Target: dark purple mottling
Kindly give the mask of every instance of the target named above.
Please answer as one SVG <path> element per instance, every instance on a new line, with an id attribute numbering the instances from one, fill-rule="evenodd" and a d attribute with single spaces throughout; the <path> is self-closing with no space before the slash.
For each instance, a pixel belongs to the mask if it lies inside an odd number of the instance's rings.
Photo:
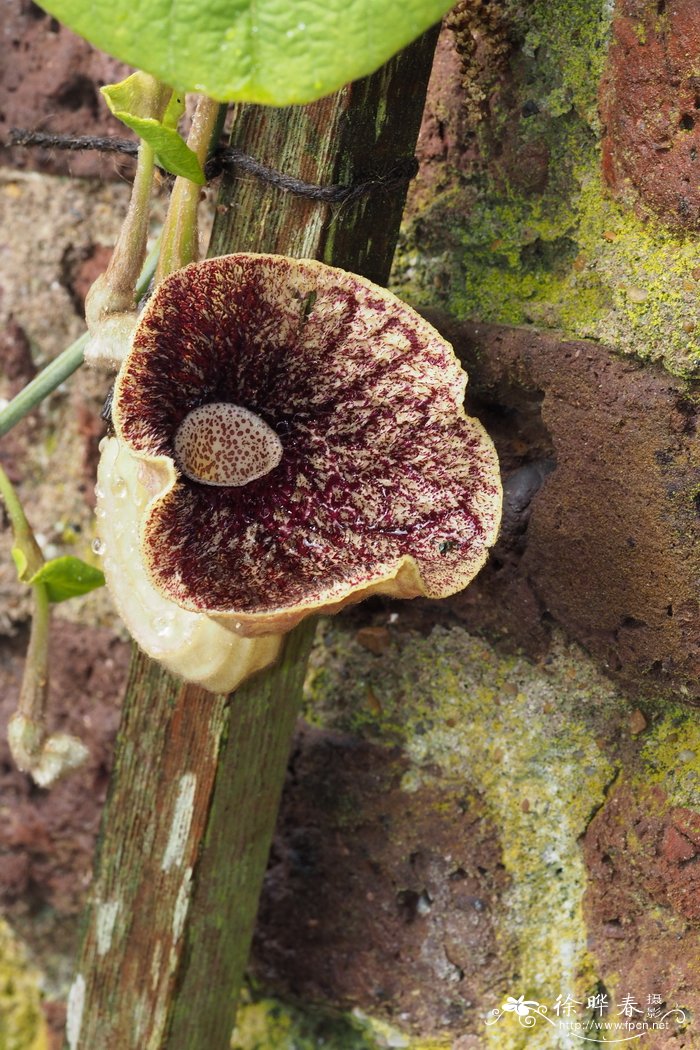
<path id="1" fill-rule="evenodd" d="M 209 260 L 176 272 L 159 288 L 142 319 L 116 388 L 115 417 L 118 433 L 138 455 L 173 455 L 173 438 L 181 422 L 194 407 L 213 401 L 230 402 L 253 411 L 277 433 L 284 447 L 281 463 L 265 476 L 239 488 L 211 488 L 181 476 L 172 492 L 155 504 L 145 528 L 146 557 L 157 587 L 184 607 L 248 618 L 297 607 L 342 603 L 351 592 L 394 576 L 404 555 L 414 558 L 421 578 L 411 591 L 439 597 L 463 588 L 483 562 L 496 533 L 500 511 L 500 485 L 495 451 L 479 423 L 463 415 L 464 377 L 450 346 L 426 322 L 389 293 L 343 271 L 281 257 L 240 255 Z"/>

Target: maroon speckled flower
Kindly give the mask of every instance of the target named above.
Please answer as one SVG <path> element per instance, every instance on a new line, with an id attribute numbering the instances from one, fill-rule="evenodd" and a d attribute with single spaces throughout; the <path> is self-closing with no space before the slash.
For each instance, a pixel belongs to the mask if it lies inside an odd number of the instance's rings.
<path id="1" fill-rule="evenodd" d="M 496 454 L 480 423 L 463 414 L 466 378 L 449 346 L 433 328 L 391 294 L 361 278 L 316 262 L 242 253 L 193 264 L 171 275 L 158 289 L 142 317 L 116 385 L 113 414 L 117 436 L 138 460 L 152 496 L 141 530 L 141 553 L 155 589 L 182 608 L 202 613 L 248 636 L 287 631 L 309 613 L 334 610 L 372 594 L 443 597 L 464 587 L 483 564 L 499 526 L 501 493 Z"/>

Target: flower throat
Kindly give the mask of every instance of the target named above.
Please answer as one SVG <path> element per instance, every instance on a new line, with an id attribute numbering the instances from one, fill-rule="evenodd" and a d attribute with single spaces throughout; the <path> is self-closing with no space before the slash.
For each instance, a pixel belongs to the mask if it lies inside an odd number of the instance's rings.
<path id="1" fill-rule="evenodd" d="M 283 449 L 280 439 L 268 424 L 250 410 L 228 402 L 215 402 L 198 406 L 187 415 L 176 432 L 174 443 L 175 458 L 180 469 L 188 478 L 206 485 L 226 487 L 241 487 L 264 476 L 276 467 L 281 460 Z"/>

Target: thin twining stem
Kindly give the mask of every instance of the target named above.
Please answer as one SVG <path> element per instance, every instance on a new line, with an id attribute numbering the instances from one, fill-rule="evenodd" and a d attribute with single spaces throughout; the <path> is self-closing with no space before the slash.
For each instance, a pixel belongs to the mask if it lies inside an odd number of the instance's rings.
<path id="1" fill-rule="evenodd" d="M 84 363 L 84 349 L 90 337 L 86 332 L 63 351 L 18 393 L 4 408 L 0 409 L 0 437 L 2 437 L 73 374 Z M 151 250 L 145 262 L 136 287 L 135 302 L 137 303 L 146 295 L 154 275 L 160 250 L 160 238 Z"/>

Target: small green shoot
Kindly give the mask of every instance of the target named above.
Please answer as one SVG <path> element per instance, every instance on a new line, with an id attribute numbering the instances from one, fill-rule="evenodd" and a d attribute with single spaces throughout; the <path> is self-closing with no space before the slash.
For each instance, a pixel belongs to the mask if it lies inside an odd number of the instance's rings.
<path id="1" fill-rule="evenodd" d="M 92 566 L 75 556 L 62 556 L 47 561 L 38 572 L 34 574 L 28 582 L 33 585 L 40 583 L 45 586 L 50 603 L 58 603 L 87 593 L 106 584 L 102 571 Z"/>
<path id="2" fill-rule="evenodd" d="M 102 87 L 101 91 L 112 114 L 133 131 L 152 148 L 156 156 L 156 163 L 165 170 L 177 176 L 182 176 L 199 185 L 205 185 L 204 173 L 195 154 L 186 144 L 175 127 L 184 107 L 184 101 L 174 95 L 161 121 L 148 114 L 150 79 L 140 72 L 136 72 L 119 83 Z"/>

